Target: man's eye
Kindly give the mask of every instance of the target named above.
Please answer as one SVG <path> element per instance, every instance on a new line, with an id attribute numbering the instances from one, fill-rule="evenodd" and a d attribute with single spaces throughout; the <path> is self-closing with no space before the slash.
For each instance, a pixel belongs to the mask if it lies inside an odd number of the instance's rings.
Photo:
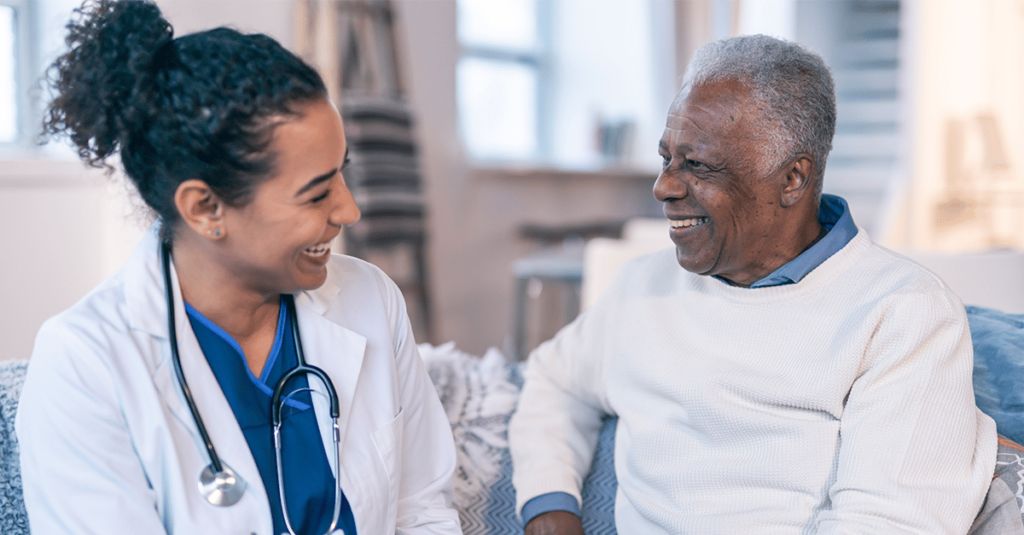
<path id="1" fill-rule="evenodd" d="M 691 168 L 696 168 L 701 169 L 707 167 L 701 162 L 687 159 L 686 162 L 687 166 Z"/>
<path id="2" fill-rule="evenodd" d="M 671 161 L 671 157 L 667 156 L 662 156 L 663 160 L 663 167 L 668 167 Z"/>

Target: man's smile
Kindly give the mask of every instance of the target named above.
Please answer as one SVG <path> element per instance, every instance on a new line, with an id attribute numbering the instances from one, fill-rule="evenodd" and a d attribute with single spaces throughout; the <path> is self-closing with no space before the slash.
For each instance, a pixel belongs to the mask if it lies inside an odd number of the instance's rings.
<path id="1" fill-rule="evenodd" d="M 703 225 L 710 219 L 707 217 L 691 217 L 693 218 L 677 219 L 669 219 L 670 227 L 673 229 L 698 227 Z"/>

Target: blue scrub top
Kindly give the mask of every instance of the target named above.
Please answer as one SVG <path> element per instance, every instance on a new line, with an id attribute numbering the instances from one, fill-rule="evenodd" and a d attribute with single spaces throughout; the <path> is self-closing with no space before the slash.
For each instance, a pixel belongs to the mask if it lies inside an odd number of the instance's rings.
<path id="1" fill-rule="evenodd" d="M 292 314 L 282 296 L 275 340 L 260 377 L 256 377 L 249 368 L 240 345 L 229 334 L 186 303 L 187 315 L 202 350 L 239 423 L 260 473 L 269 500 L 275 534 L 288 533 L 281 507 L 271 420 L 271 399 L 274 387 L 282 376 L 298 364 L 291 329 Z M 310 392 L 303 391 L 291 396 L 282 412 L 282 460 L 289 517 L 297 534 L 320 535 L 326 532 L 332 518 L 335 495 L 335 482 L 312 406 Z M 338 527 L 347 535 L 356 535 L 355 523 L 351 508 L 343 492 Z M 300 376 L 291 380 L 285 394 L 308 387 L 306 377 Z"/>

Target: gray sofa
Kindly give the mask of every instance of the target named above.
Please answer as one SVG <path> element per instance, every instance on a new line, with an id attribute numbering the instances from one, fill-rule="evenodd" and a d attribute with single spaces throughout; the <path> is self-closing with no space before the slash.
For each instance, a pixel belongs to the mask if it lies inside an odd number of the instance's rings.
<path id="1" fill-rule="evenodd" d="M 15 360 L 11 361 L 0 361 L 0 534 L 9 535 L 25 535 L 29 534 L 24 504 L 21 497 L 21 479 L 18 461 L 18 447 L 14 432 L 14 419 L 18 400 L 27 365 L 27 360 Z"/>
<path id="2" fill-rule="evenodd" d="M 454 504 L 459 511 L 465 535 L 495 535 L 523 533 L 514 510 L 514 496 L 506 434 L 507 422 L 515 407 L 521 383 L 518 365 L 511 365 L 494 349 L 480 357 L 469 355 L 449 344 L 441 346 L 420 345 L 420 350 L 448 416 L 456 440 L 458 463 L 456 474 Z M 976 535 L 1024 533 L 1024 449 L 1013 442 L 1024 443 L 1024 315 L 1017 316 L 975 307 L 966 307 L 975 348 L 974 387 L 978 406 L 996 420 L 1000 434 L 1011 440 L 1000 440 L 996 473 L 988 499 L 971 533 Z M 25 535 L 29 533 L 21 492 L 17 442 L 13 433 L 14 415 L 27 360 L 0 361 L 0 535 Z M 587 535 L 615 535 L 613 514 L 616 485 L 613 463 L 615 420 L 610 418 L 603 427 L 592 469 L 583 487 L 583 521 Z M 1015 524 L 1006 523 L 1009 515 Z"/>

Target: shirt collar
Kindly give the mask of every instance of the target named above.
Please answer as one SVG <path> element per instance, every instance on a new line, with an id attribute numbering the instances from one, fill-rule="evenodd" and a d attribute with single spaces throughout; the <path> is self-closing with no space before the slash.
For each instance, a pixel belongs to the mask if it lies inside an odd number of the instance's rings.
<path id="1" fill-rule="evenodd" d="M 847 203 L 842 197 L 823 193 L 819 207 L 818 220 L 827 233 L 819 241 L 792 260 L 777 269 L 765 277 L 752 284 L 749 288 L 760 288 L 798 283 L 808 274 L 849 243 L 858 232 Z"/>

